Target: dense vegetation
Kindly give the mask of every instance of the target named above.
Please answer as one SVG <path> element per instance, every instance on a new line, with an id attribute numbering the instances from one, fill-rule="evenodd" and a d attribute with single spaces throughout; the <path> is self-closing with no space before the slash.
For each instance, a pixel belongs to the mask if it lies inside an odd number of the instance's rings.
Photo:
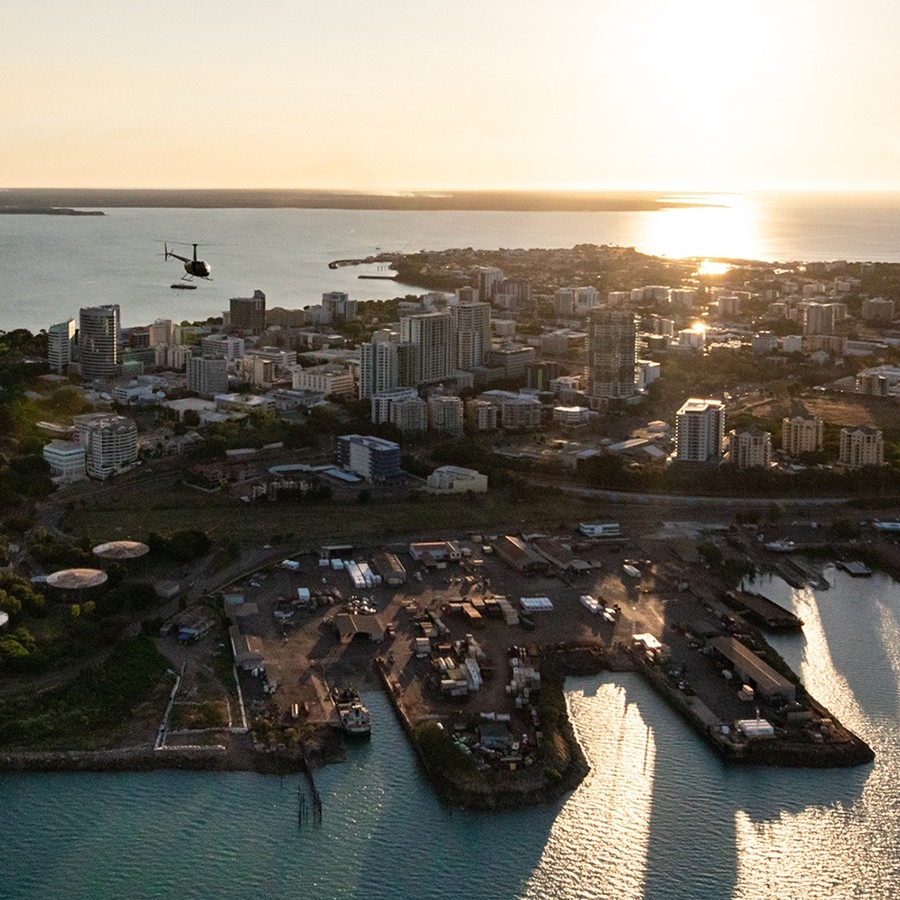
<path id="1" fill-rule="evenodd" d="M 431 773 L 440 775 L 451 780 L 462 777 L 473 777 L 478 774 L 474 761 L 458 747 L 451 736 L 435 722 L 424 721 L 417 724 L 414 730 L 414 736 L 427 768 Z"/>
<path id="2" fill-rule="evenodd" d="M 86 669 L 64 686 L 39 693 L 22 694 L 0 702 L 0 746 L 33 750 L 78 749 L 113 746 L 122 726 L 134 716 L 140 707 L 155 695 L 169 664 L 148 637 L 138 636 L 115 648 L 102 666 Z"/>

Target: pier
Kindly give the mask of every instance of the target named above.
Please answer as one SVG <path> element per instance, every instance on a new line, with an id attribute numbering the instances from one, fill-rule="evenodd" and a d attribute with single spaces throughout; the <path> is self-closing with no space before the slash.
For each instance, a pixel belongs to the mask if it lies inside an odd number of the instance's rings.
<path id="1" fill-rule="evenodd" d="M 328 263 L 329 269 L 334 270 L 347 266 L 364 265 L 380 263 L 386 263 L 393 264 L 400 256 L 400 254 L 384 253 L 377 253 L 364 258 L 350 258 L 334 260 Z"/>
<path id="2" fill-rule="evenodd" d="M 302 827 L 305 824 L 322 824 L 322 805 L 321 796 L 315 783 L 313 773 L 304 749 L 301 745 L 300 751 L 303 764 L 303 770 L 311 798 L 311 811 L 307 803 L 307 797 L 303 790 L 302 783 L 298 788 L 298 826 Z"/>

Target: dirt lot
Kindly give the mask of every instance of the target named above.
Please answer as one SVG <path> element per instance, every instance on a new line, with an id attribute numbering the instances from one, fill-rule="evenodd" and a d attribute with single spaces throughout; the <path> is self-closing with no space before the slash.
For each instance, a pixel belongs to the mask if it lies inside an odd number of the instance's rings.
<path id="1" fill-rule="evenodd" d="M 813 415 L 821 418 L 824 422 L 844 426 L 861 426 L 876 427 L 886 431 L 895 431 L 900 423 L 900 415 L 894 398 L 881 398 L 852 395 L 825 394 L 827 395 L 804 397 L 802 401 L 772 401 L 753 406 L 754 415 L 768 419 L 775 419 L 802 414 Z"/>
<path id="2" fill-rule="evenodd" d="M 567 642 L 589 642 L 606 648 L 629 640 L 632 632 L 663 631 L 666 598 L 675 596 L 679 562 L 670 551 L 678 542 L 643 541 L 639 543 L 596 544 L 583 554 L 593 567 L 581 574 L 523 576 L 494 554 L 482 554 L 483 539 L 460 541 L 469 558 L 440 570 L 427 569 L 412 560 L 405 545 L 392 547 L 407 569 L 408 583 L 396 589 L 382 585 L 359 592 L 375 607 L 380 624 L 393 627 L 380 643 L 359 635 L 347 644 L 340 641 L 333 619 L 357 593 L 346 571 L 320 566 L 316 554 L 299 556 L 296 572 L 274 565 L 231 586 L 227 592 L 242 593 L 246 604 L 256 604 L 258 612 L 242 619 L 244 631 L 262 638 L 267 679 L 278 686 L 272 695 L 264 694 L 262 678 L 242 673 L 241 683 L 249 710 L 261 710 L 274 700 L 284 720 L 297 703 L 303 721 L 314 723 L 335 722 L 329 691 L 335 685 L 351 684 L 363 691 L 381 687 L 372 661 L 377 654 L 387 660 L 390 680 L 401 685 L 403 707 L 413 720 L 438 714 L 449 719 L 471 718 L 482 712 L 506 712 L 513 704 L 505 688 L 509 682 L 511 649 Z M 457 642 L 471 634 L 486 656 L 483 667 L 489 673 L 481 690 L 464 698 L 443 698 L 436 689 L 432 660 L 415 658 L 416 617 L 429 611 L 449 629 L 442 642 Z M 555 609 L 532 615 L 533 628 L 507 624 L 502 618 L 485 617 L 476 629 L 460 615 L 445 611 L 451 600 L 505 596 L 516 609 L 521 596 L 551 597 Z M 294 623 L 285 627 L 275 616 L 276 609 L 287 611 L 299 588 L 310 588 L 316 608 L 294 610 Z M 622 610 L 615 623 L 587 611 L 578 600 L 581 594 L 590 594 Z M 623 575 L 622 559 L 631 559 L 642 573 L 638 579 Z M 358 561 L 371 558 L 371 550 L 355 548 L 352 557 Z"/>

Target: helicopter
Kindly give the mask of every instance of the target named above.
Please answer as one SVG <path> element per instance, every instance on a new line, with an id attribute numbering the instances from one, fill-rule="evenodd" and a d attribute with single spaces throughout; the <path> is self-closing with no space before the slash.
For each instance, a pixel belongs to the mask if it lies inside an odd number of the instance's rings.
<path id="1" fill-rule="evenodd" d="M 197 249 L 199 245 L 196 243 L 192 244 L 193 250 L 193 258 L 186 257 L 169 250 L 167 243 L 164 243 L 164 255 L 166 260 L 172 257 L 182 261 L 186 274 L 182 276 L 182 280 L 192 280 L 194 276 L 210 280 L 211 266 L 205 261 L 197 258 Z"/>

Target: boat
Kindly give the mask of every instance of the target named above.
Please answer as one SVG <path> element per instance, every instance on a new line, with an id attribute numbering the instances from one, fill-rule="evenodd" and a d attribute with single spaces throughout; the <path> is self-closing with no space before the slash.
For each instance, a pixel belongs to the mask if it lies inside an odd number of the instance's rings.
<path id="1" fill-rule="evenodd" d="M 352 736 L 369 736 L 371 732 L 371 717 L 369 711 L 362 702 L 358 691 L 351 687 L 346 686 L 342 688 L 335 687 L 332 691 L 332 698 L 339 717 L 341 727 L 346 734 Z"/>
<path id="2" fill-rule="evenodd" d="M 766 549 L 774 552 L 785 553 L 790 553 L 799 550 L 798 544 L 791 540 L 777 540 L 765 544 Z"/>
<path id="3" fill-rule="evenodd" d="M 849 560 L 839 560 L 836 565 L 849 574 L 854 577 L 867 577 L 872 575 L 872 569 L 861 561 Z"/>

